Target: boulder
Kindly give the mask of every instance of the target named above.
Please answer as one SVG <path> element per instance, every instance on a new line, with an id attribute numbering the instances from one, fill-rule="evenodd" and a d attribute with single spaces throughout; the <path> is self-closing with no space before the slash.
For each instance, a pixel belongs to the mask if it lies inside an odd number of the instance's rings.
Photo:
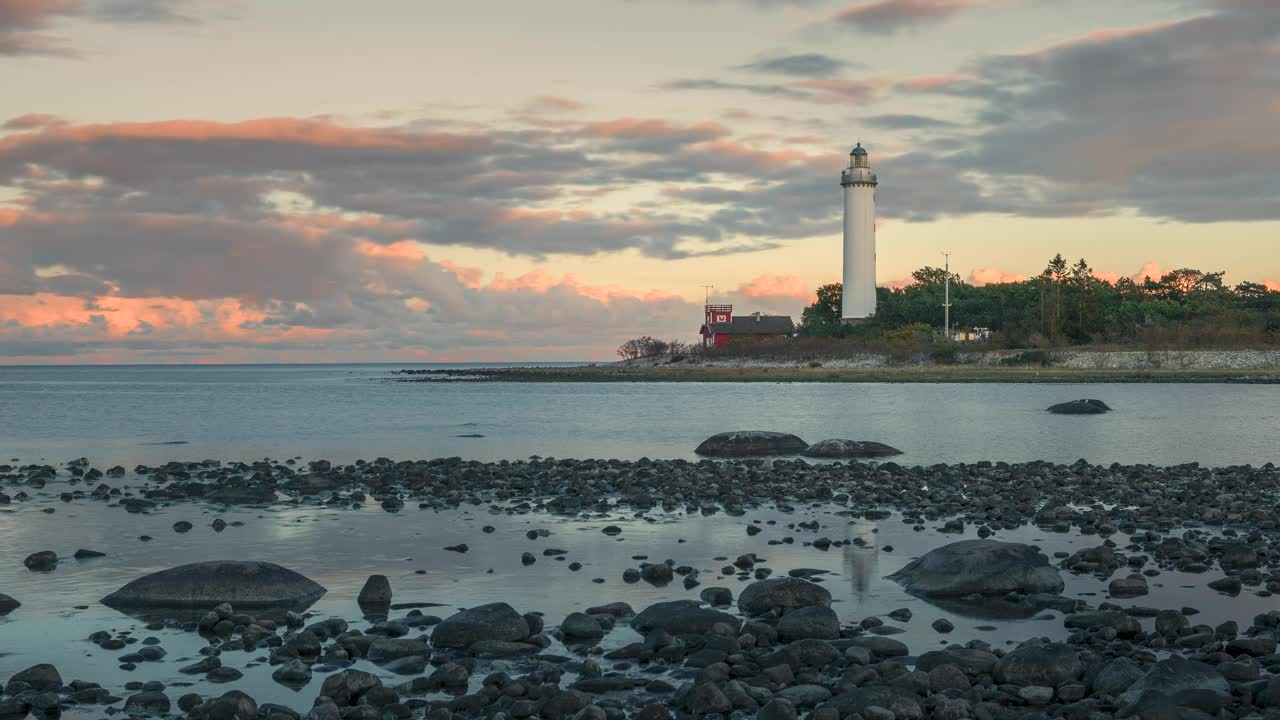
<path id="1" fill-rule="evenodd" d="M 362 606 L 374 606 L 389 605 L 392 600 L 392 590 L 388 578 L 383 575 L 370 575 L 357 598 L 358 604 Z"/>
<path id="2" fill-rule="evenodd" d="M 1064 626 L 1071 629 L 1079 629 L 1090 630 L 1110 628 L 1115 630 L 1120 637 L 1132 637 L 1141 631 L 1141 625 L 1138 620 L 1121 611 L 1113 610 L 1089 610 L 1070 614 L 1064 618 Z"/>
<path id="3" fill-rule="evenodd" d="M 344 670 L 327 677 L 324 681 L 319 693 L 320 697 L 329 699 L 339 707 L 343 707 L 356 705 L 361 695 L 374 688 L 382 686 L 381 680 L 376 676 L 367 672 L 356 670 Z"/>
<path id="4" fill-rule="evenodd" d="M 697 602 L 686 600 L 678 600 L 653 604 L 633 618 L 631 624 L 632 628 L 643 634 L 651 630 L 660 629 L 672 634 L 693 634 L 702 635 L 708 633 L 714 625 L 721 623 L 727 624 L 737 631 L 743 623 L 740 619 L 730 614 L 702 607 Z"/>
<path id="5" fill-rule="evenodd" d="M 1116 578 L 1110 581 L 1108 588 L 1109 594 L 1115 598 L 1130 598 L 1142 596 L 1148 594 L 1149 590 L 1147 581 L 1140 576 L 1138 577 Z"/>
<path id="6" fill-rule="evenodd" d="M 167 714 L 171 708 L 171 703 L 169 699 L 163 692 L 155 691 L 139 692 L 127 698 L 124 709 L 129 716 L 147 716 Z"/>
<path id="7" fill-rule="evenodd" d="M 1111 660 L 1103 666 L 1093 680 L 1093 690 L 1096 694 L 1118 696 L 1129 688 L 1146 673 L 1133 661 L 1126 657 L 1119 657 Z"/>
<path id="8" fill-rule="evenodd" d="M 241 691 L 232 690 L 215 699 L 210 700 L 198 706 L 190 713 L 190 717 L 196 720 L 252 720 L 258 717 L 259 706 L 252 697 Z"/>
<path id="9" fill-rule="evenodd" d="M 848 642 L 853 646 L 864 648 L 869 651 L 874 658 L 881 659 L 895 657 L 903 657 L 909 655 L 909 650 L 907 644 L 892 638 L 872 635 L 854 638 Z"/>
<path id="10" fill-rule="evenodd" d="M 818 708 L 834 708 L 840 713 L 840 717 L 847 717 L 855 713 L 871 718 L 868 708 L 881 708 L 889 710 L 896 717 L 905 720 L 922 718 L 923 712 L 914 694 L 910 689 L 888 686 L 870 686 L 856 688 L 836 696 Z"/>
<path id="11" fill-rule="evenodd" d="M 372 641 L 369 645 L 366 657 L 372 662 L 379 664 L 406 657 L 430 655 L 430 647 L 425 641 L 406 638 L 379 638 Z"/>
<path id="12" fill-rule="evenodd" d="M 996 663 L 994 677 L 1000 683 L 1022 686 L 1047 686 L 1052 688 L 1071 681 L 1076 681 L 1083 675 L 1085 668 L 1077 653 L 1071 646 L 1061 643 L 1026 644 L 1004 656 Z"/>
<path id="13" fill-rule="evenodd" d="M 16 673 L 9 679 L 10 683 L 23 683 L 40 692 L 50 691 L 55 692 L 62 688 L 63 682 L 58 670 L 52 664 L 39 664 Z"/>
<path id="14" fill-rule="evenodd" d="M 900 450 L 882 443 L 871 441 L 859 441 L 843 439 L 826 439 L 811 445 L 800 454 L 806 457 L 835 459 L 842 458 L 860 458 L 892 456 L 902 454 Z"/>
<path id="15" fill-rule="evenodd" d="M 695 450 L 698 455 L 725 457 L 736 457 L 796 454 L 805 450 L 808 446 L 803 440 L 792 434 L 764 431 L 737 431 L 717 434 L 702 442 Z"/>
<path id="16" fill-rule="evenodd" d="M 21 606 L 21 603 L 12 597 L 4 594 L 0 592 L 0 614 L 5 614 Z"/>
<path id="17" fill-rule="evenodd" d="M 119 609 L 138 608 L 192 608 L 207 609 L 227 602 L 237 608 L 254 608 L 308 605 L 326 593 L 325 588 L 296 572 L 271 563 L 256 561 L 209 561 L 189 564 L 147 575 L 131 582 L 102 600 L 103 604 Z"/>
<path id="18" fill-rule="evenodd" d="M 531 635 L 528 622 L 507 603 L 493 603 L 461 611 L 447 618 L 436 626 L 431 636 L 432 644 L 438 647 L 465 649 L 482 640 L 490 640 L 504 642 L 521 642 Z"/>
<path id="19" fill-rule="evenodd" d="M 901 584 L 910 592 L 927 597 L 958 597 L 968 595 L 1004 595 L 1011 592 L 1030 593 L 1060 593 L 1064 587 L 1059 571 L 1050 565 L 1046 556 L 1037 549 L 1028 545 L 987 540 L 965 540 L 934 549 L 888 577 Z"/>
<path id="20" fill-rule="evenodd" d="M 1229 700 L 1231 696 L 1230 686 L 1227 680 L 1210 665 L 1173 655 L 1152 665 L 1150 669 L 1120 696 L 1125 703 L 1136 703 L 1147 691 L 1153 691 L 1169 696 L 1176 696 L 1187 691 L 1206 691 L 1221 698 Z"/>
<path id="21" fill-rule="evenodd" d="M 728 588 L 717 586 L 704 588 L 700 594 L 700 599 L 712 606 L 728 606 L 733 604 L 733 598 L 732 591 Z"/>
<path id="22" fill-rule="evenodd" d="M 1058 414 L 1069 414 L 1073 415 L 1092 414 L 1104 414 L 1112 409 L 1102 401 L 1094 399 L 1082 399 L 1073 401 L 1055 404 L 1047 408 L 1047 412 Z"/>
<path id="23" fill-rule="evenodd" d="M 747 586 L 739 595 L 738 604 L 739 611 L 748 616 L 762 615 L 772 610 L 786 610 L 814 606 L 829 606 L 831 602 L 831 594 L 822 586 L 804 579 L 787 577 L 757 581 Z"/>
<path id="24" fill-rule="evenodd" d="M 833 640 L 840 637 L 840 623 L 836 612 L 830 608 L 822 605 L 817 605 L 791 610 L 782 617 L 777 626 L 779 638 L 784 642 L 806 639 Z"/>
<path id="25" fill-rule="evenodd" d="M 587 614 L 575 612 L 568 615 L 561 624 L 561 631 L 567 641 L 574 640 L 596 640 L 603 637 L 604 631 L 599 622 Z"/>
<path id="26" fill-rule="evenodd" d="M 917 659 L 916 668 L 926 672 L 945 665 L 953 665 L 961 669 L 967 675 L 972 677 L 992 674 L 998 660 L 995 655 L 988 651 L 979 649 L 953 647 L 948 649 L 931 651 L 924 653 Z"/>
<path id="27" fill-rule="evenodd" d="M 24 560 L 24 564 L 29 570 L 36 571 L 50 571 L 56 568 L 58 561 L 58 557 L 55 551 L 46 550 L 33 553 Z"/>

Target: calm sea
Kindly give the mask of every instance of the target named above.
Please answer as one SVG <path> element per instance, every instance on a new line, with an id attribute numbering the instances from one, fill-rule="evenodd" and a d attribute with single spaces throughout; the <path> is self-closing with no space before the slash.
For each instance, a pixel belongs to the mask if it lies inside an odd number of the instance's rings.
<path id="1" fill-rule="evenodd" d="M 1280 461 L 1280 386 L 1216 385 L 813 384 L 649 383 L 390 383 L 391 371 L 403 365 L 254 365 L 238 366 L 0 367 L 0 460 L 63 462 L 84 456 L 98 466 L 201 459 L 320 458 L 343 461 L 384 456 L 396 459 L 456 456 L 479 459 L 520 459 L 532 455 L 587 458 L 693 458 L 692 449 L 709 434 L 736 428 L 794 432 L 810 442 L 832 437 L 882 441 L 906 451 L 899 461 L 912 464 L 982 460 L 1046 460 L 1170 464 L 1194 461 L 1214 465 Z M 1117 410 L 1107 416 L 1063 417 L 1042 412 L 1051 403 L 1085 397 L 1102 398 Z"/>

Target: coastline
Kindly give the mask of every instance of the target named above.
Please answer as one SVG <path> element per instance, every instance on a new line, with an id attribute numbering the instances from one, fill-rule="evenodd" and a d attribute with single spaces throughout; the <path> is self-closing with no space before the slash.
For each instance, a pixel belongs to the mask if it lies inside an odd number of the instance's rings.
<path id="1" fill-rule="evenodd" d="M 514 368 L 457 370 L 395 371 L 390 380 L 396 382 L 514 382 L 527 383 L 586 382 L 598 383 L 621 382 L 775 382 L 798 383 L 1016 383 L 1039 384 L 1112 383 L 1151 383 L 1182 384 L 1195 383 L 1280 384 L 1280 369 L 1167 369 L 1163 368 L 1131 369 L 1048 367 L 1015 367 L 960 365 L 919 365 L 866 368 L 843 368 L 779 366 L 695 366 L 681 365 L 647 366 L 598 365 L 569 368 Z"/>

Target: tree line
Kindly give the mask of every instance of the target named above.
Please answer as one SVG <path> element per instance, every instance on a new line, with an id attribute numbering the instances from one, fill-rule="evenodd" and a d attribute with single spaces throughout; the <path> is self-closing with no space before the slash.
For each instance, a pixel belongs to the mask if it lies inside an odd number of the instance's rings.
<path id="1" fill-rule="evenodd" d="M 972 286 L 951 272 L 952 328 L 989 328 L 994 344 L 1010 347 L 1039 347 L 1092 344 L 1110 344 L 1181 347 L 1234 347 L 1280 343 L 1280 293 L 1257 283 L 1243 282 L 1231 287 L 1223 281 L 1224 273 L 1185 268 L 1164 273 L 1160 278 L 1101 280 L 1083 258 L 1071 265 L 1058 253 L 1039 275 L 1024 281 Z M 841 285 L 836 283 L 819 287 L 815 301 L 803 310 L 799 334 L 810 338 L 877 337 L 901 329 L 941 328 L 947 271 L 927 266 L 913 272 L 911 283 L 902 288 L 877 288 L 877 314 L 866 323 L 851 326 L 840 323 Z"/>

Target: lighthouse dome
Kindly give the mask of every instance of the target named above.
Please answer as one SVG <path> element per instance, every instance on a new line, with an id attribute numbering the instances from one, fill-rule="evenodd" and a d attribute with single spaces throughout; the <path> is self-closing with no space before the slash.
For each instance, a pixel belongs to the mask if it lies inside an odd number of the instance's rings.
<path id="1" fill-rule="evenodd" d="M 850 155 L 855 156 L 867 156 L 868 154 L 866 150 L 858 143 L 855 147 L 851 152 Z"/>

